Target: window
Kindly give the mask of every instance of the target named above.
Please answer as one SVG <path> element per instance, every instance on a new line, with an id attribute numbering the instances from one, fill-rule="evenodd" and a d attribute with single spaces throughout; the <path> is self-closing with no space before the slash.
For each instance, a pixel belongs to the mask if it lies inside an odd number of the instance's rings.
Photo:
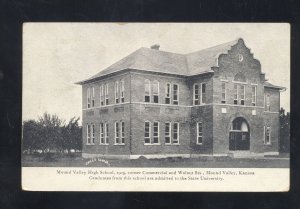
<path id="1" fill-rule="evenodd" d="M 91 106 L 91 95 L 90 88 L 87 88 L 87 108 L 90 108 Z"/>
<path id="2" fill-rule="evenodd" d="M 108 124 L 106 123 L 100 123 L 100 144 L 102 144 L 107 145 L 108 143 Z"/>
<path id="3" fill-rule="evenodd" d="M 179 144 L 179 123 L 175 122 L 174 124 L 173 122 L 173 139 L 172 143 L 175 144 Z"/>
<path id="4" fill-rule="evenodd" d="M 153 125 L 153 144 L 159 144 L 159 122 L 154 122 Z"/>
<path id="5" fill-rule="evenodd" d="M 104 106 L 104 89 L 102 84 L 100 87 L 100 106 Z"/>
<path id="6" fill-rule="evenodd" d="M 243 55 L 239 54 L 238 53 L 238 58 L 239 62 L 242 62 L 243 60 Z"/>
<path id="7" fill-rule="evenodd" d="M 92 88 L 92 107 L 96 106 L 95 105 L 95 90 L 93 86 Z"/>
<path id="8" fill-rule="evenodd" d="M 199 85 L 198 84 L 194 84 L 194 105 L 199 105 L 200 104 L 200 100 L 199 97 L 200 99 L 199 90 Z"/>
<path id="9" fill-rule="evenodd" d="M 115 122 L 115 145 L 124 145 L 125 143 L 125 123 L 123 122 Z M 108 130 L 108 127 L 107 128 Z"/>
<path id="10" fill-rule="evenodd" d="M 237 105 L 238 103 L 238 85 L 236 84 L 234 84 L 234 104 Z"/>
<path id="11" fill-rule="evenodd" d="M 108 95 L 108 84 L 105 84 L 105 105 L 108 105 L 109 104 Z"/>
<path id="12" fill-rule="evenodd" d="M 265 132 L 264 140 L 264 144 L 269 145 L 271 144 L 271 131 L 270 126 L 265 126 L 264 129 L 265 127 L 264 134 Z"/>
<path id="13" fill-rule="evenodd" d="M 159 103 L 159 82 L 158 81 L 154 81 L 153 84 L 153 102 L 155 103 Z"/>
<path id="14" fill-rule="evenodd" d="M 118 104 L 119 102 L 119 81 L 115 81 L 115 103 Z"/>
<path id="15" fill-rule="evenodd" d="M 144 143 L 146 144 L 150 144 L 150 122 L 146 121 L 145 123 L 144 132 L 145 136 L 144 137 Z"/>
<path id="16" fill-rule="evenodd" d="M 124 81 L 122 78 L 121 83 L 121 91 L 120 89 L 121 93 L 121 103 L 124 103 L 125 101 L 124 94 L 125 92 Z"/>
<path id="17" fill-rule="evenodd" d="M 120 131 L 119 122 L 115 122 L 115 144 L 122 144 L 120 140 Z"/>
<path id="18" fill-rule="evenodd" d="M 202 144 L 203 142 L 203 137 L 202 124 L 203 123 L 199 122 L 197 124 L 197 144 Z"/>
<path id="19" fill-rule="evenodd" d="M 224 104 L 226 103 L 226 84 L 227 83 L 223 82 L 221 84 L 222 91 L 221 89 L 221 103 Z"/>
<path id="20" fill-rule="evenodd" d="M 178 105 L 178 85 L 177 84 L 173 84 L 173 105 Z"/>
<path id="21" fill-rule="evenodd" d="M 150 82 L 147 78 L 145 81 L 145 90 L 144 88 L 145 92 L 145 102 L 150 102 L 150 98 L 151 90 Z"/>
<path id="22" fill-rule="evenodd" d="M 108 124 L 106 123 L 104 124 L 105 130 L 104 128 L 105 132 L 105 144 L 108 144 L 109 143 L 108 138 Z"/>
<path id="23" fill-rule="evenodd" d="M 95 142 L 95 126 L 93 123 L 91 126 L 91 134 L 92 132 L 91 139 L 91 144 L 94 144 Z"/>
<path id="24" fill-rule="evenodd" d="M 165 125 L 165 143 L 167 144 L 171 144 L 171 123 L 170 122 L 166 122 Z"/>
<path id="25" fill-rule="evenodd" d="M 265 111 L 270 111 L 270 94 L 266 93 L 268 94 L 265 94 Z"/>
<path id="26" fill-rule="evenodd" d="M 206 85 L 207 84 L 203 83 L 201 85 L 201 103 L 204 104 L 206 103 Z"/>
<path id="27" fill-rule="evenodd" d="M 241 105 L 245 105 L 245 85 L 241 85 L 240 88 L 240 97 L 239 95 L 240 99 L 240 103 Z"/>
<path id="28" fill-rule="evenodd" d="M 100 144 L 105 144 L 104 137 L 104 131 L 105 133 L 104 128 L 104 124 L 102 123 L 100 123 Z"/>
<path id="29" fill-rule="evenodd" d="M 255 106 L 256 106 L 256 97 L 257 91 L 256 93 L 257 90 L 256 89 L 257 87 L 253 85 L 252 88 L 252 105 Z"/>
<path id="30" fill-rule="evenodd" d="M 87 126 L 87 144 L 91 144 L 91 129 L 89 128 L 91 128 L 89 124 Z"/>
<path id="31" fill-rule="evenodd" d="M 165 103 L 166 104 L 170 104 L 171 103 L 170 99 L 171 91 L 171 84 L 169 83 L 166 84 L 166 89 L 164 90 L 166 90 L 165 94 L 166 92 Z"/>
<path id="32" fill-rule="evenodd" d="M 121 143 L 124 144 L 125 144 L 125 122 L 121 122 L 120 125 L 121 123 Z"/>

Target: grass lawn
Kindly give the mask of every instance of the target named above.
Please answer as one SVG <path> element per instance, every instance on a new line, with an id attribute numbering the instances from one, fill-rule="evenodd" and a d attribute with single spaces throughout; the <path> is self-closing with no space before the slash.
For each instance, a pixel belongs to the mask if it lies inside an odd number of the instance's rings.
<path id="1" fill-rule="evenodd" d="M 261 159 L 242 159 L 226 157 L 204 157 L 187 159 L 179 158 L 153 159 L 147 159 L 143 158 L 134 160 L 126 159 L 127 160 L 113 159 L 105 159 L 101 158 L 87 159 L 82 158 L 80 153 L 70 155 L 62 155 L 58 156 L 45 157 L 45 155 L 22 155 L 22 166 L 27 167 L 179 167 L 214 168 L 281 168 L 289 168 L 290 163 L 289 160 L 288 155 L 272 156 Z"/>

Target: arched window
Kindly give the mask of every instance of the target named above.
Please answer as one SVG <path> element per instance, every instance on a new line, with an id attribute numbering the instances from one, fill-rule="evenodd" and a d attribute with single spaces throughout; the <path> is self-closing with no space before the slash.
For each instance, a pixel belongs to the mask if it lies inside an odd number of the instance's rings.
<path id="1" fill-rule="evenodd" d="M 156 79 L 153 83 L 153 102 L 155 103 L 159 103 L 159 83 Z"/>
<path id="2" fill-rule="evenodd" d="M 246 82 L 246 78 L 242 72 L 237 73 L 234 77 L 234 81 L 242 82 Z"/>
<path id="3" fill-rule="evenodd" d="M 120 94 L 121 99 L 121 103 L 124 103 L 125 101 L 124 97 L 125 91 L 124 83 L 124 79 L 122 79 L 120 83 L 121 83 L 120 89 L 121 95 Z"/>
<path id="4" fill-rule="evenodd" d="M 145 92 L 144 91 L 145 98 L 145 102 L 150 102 L 151 87 L 150 81 L 147 79 L 145 81 L 145 90 L 144 88 Z"/>

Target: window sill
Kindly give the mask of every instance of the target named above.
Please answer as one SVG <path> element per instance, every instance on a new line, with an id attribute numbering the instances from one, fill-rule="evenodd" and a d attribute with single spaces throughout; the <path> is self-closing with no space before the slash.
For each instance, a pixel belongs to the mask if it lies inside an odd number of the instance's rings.
<path id="1" fill-rule="evenodd" d="M 101 146 L 106 146 L 110 145 L 106 143 L 104 144 L 98 144 Z"/>
<path id="2" fill-rule="evenodd" d="M 124 146 L 125 144 L 126 143 L 118 144 L 115 143 L 114 145 L 119 146 Z"/>
<path id="3" fill-rule="evenodd" d="M 172 143 L 168 144 L 170 143 L 164 145 L 171 146 L 179 146 L 181 144 L 170 144 Z"/>
<path id="4" fill-rule="evenodd" d="M 196 145 L 203 145 L 203 143 L 196 143 Z"/>
<path id="5" fill-rule="evenodd" d="M 152 145 L 157 146 L 162 144 L 159 143 L 152 143 L 154 144 L 148 143 L 144 143 L 145 146 L 151 146 Z"/>

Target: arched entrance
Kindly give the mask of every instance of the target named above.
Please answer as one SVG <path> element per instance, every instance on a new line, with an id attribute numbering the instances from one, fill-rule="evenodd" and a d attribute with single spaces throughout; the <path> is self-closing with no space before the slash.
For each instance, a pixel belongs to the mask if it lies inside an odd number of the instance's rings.
<path id="1" fill-rule="evenodd" d="M 238 150 L 249 150 L 250 148 L 250 130 L 249 126 L 247 122 L 244 118 L 240 117 L 238 117 L 234 119 L 230 127 L 229 136 L 229 150 L 233 151 Z"/>

